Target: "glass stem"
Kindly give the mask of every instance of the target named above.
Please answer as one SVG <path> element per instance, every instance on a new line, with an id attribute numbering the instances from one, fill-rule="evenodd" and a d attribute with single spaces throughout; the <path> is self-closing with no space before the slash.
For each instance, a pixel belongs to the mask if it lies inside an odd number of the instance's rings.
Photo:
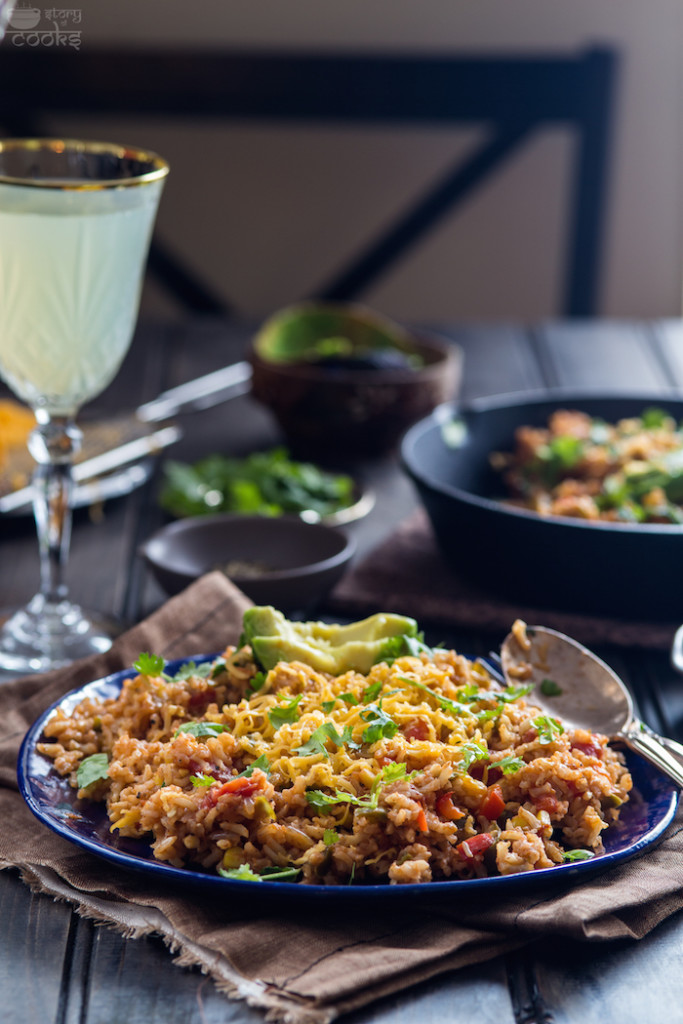
<path id="1" fill-rule="evenodd" d="M 72 471 L 74 459 L 81 446 L 82 433 L 76 426 L 72 416 L 52 416 L 43 408 L 36 411 L 37 427 L 29 437 L 29 449 L 37 464 L 33 479 L 34 487 L 34 513 L 39 541 L 41 582 L 40 593 L 46 603 L 55 604 L 65 599 L 68 591 L 64 576 L 69 551 L 72 519 L 71 504 L 73 485 Z"/>

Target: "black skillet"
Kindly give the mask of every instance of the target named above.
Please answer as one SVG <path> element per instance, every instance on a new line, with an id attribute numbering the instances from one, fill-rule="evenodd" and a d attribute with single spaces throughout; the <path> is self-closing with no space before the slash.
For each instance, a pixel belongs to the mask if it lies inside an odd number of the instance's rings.
<path id="1" fill-rule="evenodd" d="M 665 395 L 639 394 L 615 395 L 559 390 L 549 395 L 511 395 L 475 400 L 466 407 L 441 406 L 406 432 L 401 448 L 402 466 L 415 485 L 428 514 L 445 561 L 460 574 L 498 595 L 536 606 L 637 619 L 675 621 L 683 617 L 683 525 L 594 522 L 565 518 L 547 518 L 503 503 L 504 489 L 499 475 L 490 467 L 490 452 L 512 450 L 515 429 L 520 425 L 543 426 L 554 409 L 577 409 L 610 422 L 636 415 L 653 406 L 664 409 L 679 421 L 683 418 L 683 400 Z"/>

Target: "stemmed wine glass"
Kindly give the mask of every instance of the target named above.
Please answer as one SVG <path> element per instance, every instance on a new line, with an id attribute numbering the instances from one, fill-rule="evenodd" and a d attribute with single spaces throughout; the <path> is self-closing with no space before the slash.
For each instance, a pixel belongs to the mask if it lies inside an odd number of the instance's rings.
<path id="1" fill-rule="evenodd" d="M 169 165 L 156 154 L 110 144 L 54 139 L 0 139 L 0 375 L 15 393 L 33 409 L 38 424 L 29 439 L 29 449 L 37 464 L 34 476 L 34 511 L 39 539 L 41 588 L 26 606 L 10 615 L 0 630 L 0 668 L 14 672 L 44 671 L 110 647 L 109 631 L 69 599 L 64 577 L 71 531 L 72 464 L 80 445 L 81 433 L 74 421 L 79 408 L 109 385 L 128 350 L 136 320 L 144 268 L 157 209 Z"/>

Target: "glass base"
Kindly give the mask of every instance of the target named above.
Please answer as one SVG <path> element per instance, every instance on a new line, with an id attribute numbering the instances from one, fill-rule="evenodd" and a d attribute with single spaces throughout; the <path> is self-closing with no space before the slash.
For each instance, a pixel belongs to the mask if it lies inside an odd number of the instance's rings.
<path id="1" fill-rule="evenodd" d="M 49 602 L 39 593 L 25 607 L 12 612 L 0 613 L 0 670 L 18 674 L 46 671 L 62 667 L 82 658 L 104 652 L 110 648 L 113 638 L 119 631 L 114 622 L 96 613 L 89 613 L 66 599 L 58 602 Z"/>

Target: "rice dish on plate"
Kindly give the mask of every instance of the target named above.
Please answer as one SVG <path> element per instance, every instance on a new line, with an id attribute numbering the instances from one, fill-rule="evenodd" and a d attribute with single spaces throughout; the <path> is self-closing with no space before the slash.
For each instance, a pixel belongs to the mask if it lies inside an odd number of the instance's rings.
<path id="1" fill-rule="evenodd" d="M 196 665 L 190 661 L 172 678 L 165 673 L 163 659 L 142 653 L 118 697 L 101 701 L 86 698 L 68 716 L 59 708 L 48 721 L 38 748 L 88 801 L 105 801 L 112 832 L 148 841 L 159 861 L 234 878 L 324 884 L 410 883 L 504 875 L 546 868 L 602 853 L 602 832 L 615 822 L 633 784 L 619 753 L 607 746 L 607 737 L 564 725 L 535 706 L 521 667 L 519 681 L 505 688 L 482 663 L 446 649 L 426 647 L 419 639 L 400 637 L 389 643 L 384 657 L 363 672 L 352 668 L 334 675 L 300 660 L 281 660 L 265 671 L 249 644 L 228 647 L 220 657 Z M 525 630 L 520 622 L 515 628 L 522 644 Z"/>

